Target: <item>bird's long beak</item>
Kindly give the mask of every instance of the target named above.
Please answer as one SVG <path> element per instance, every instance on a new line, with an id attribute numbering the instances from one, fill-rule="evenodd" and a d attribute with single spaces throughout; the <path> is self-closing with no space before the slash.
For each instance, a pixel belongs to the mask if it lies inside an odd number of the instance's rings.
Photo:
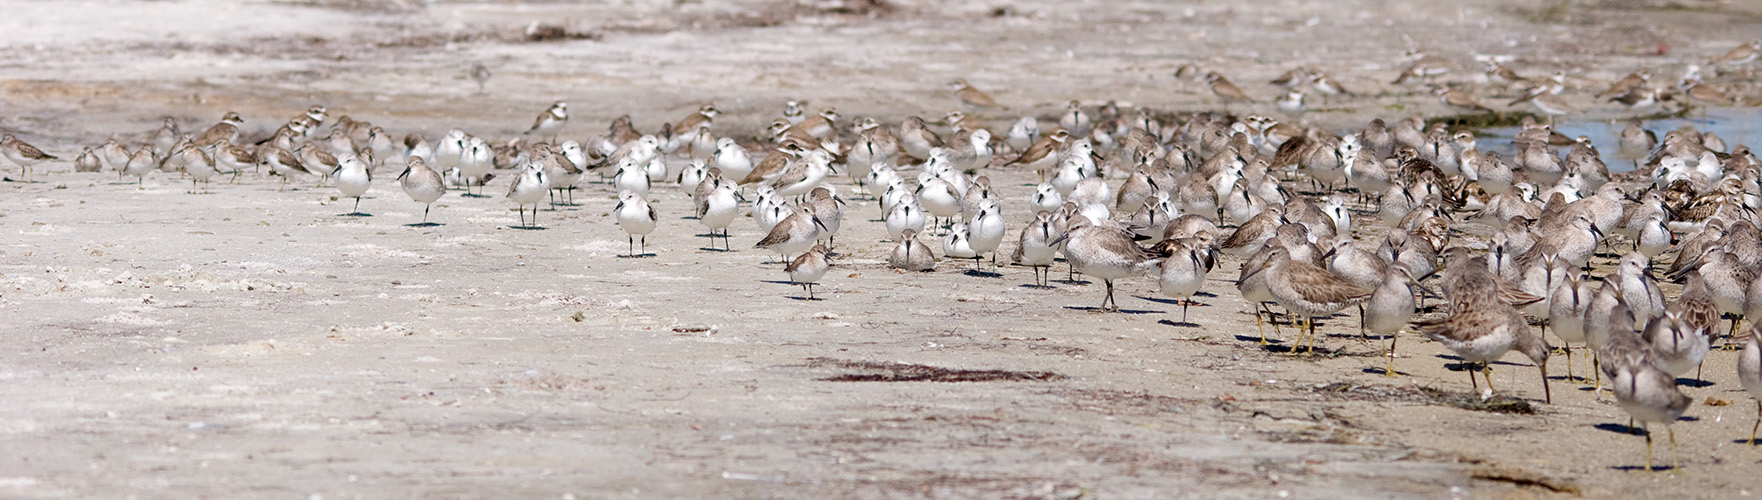
<path id="1" fill-rule="evenodd" d="M 1545 400 L 1546 404 L 1551 404 L 1551 387 L 1547 376 L 1546 361 L 1544 360 L 1543 362 L 1538 364 L 1544 386 Z"/>

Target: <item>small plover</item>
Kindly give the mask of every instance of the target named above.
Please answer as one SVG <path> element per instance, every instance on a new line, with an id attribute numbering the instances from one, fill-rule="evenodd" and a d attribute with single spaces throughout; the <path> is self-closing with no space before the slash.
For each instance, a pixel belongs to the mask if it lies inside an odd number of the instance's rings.
<path id="1" fill-rule="evenodd" d="M 619 194 L 619 202 L 614 209 L 615 217 L 618 224 L 627 234 L 627 242 L 630 247 L 627 252 L 626 257 L 639 257 L 647 255 L 646 248 L 646 235 L 656 229 L 658 222 L 657 213 L 651 204 L 639 193 L 623 189 Z M 638 245 L 640 238 L 640 254 Z"/>
<path id="2" fill-rule="evenodd" d="M 339 165 L 331 172 L 331 176 L 336 180 L 336 186 L 343 196 L 355 197 L 354 209 L 349 215 L 366 215 L 359 211 L 359 204 L 361 197 L 365 195 L 371 186 L 372 178 L 371 171 L 366 163 L 356 156 L 345 156 L 339 160 Z"/>
<path id="3" fill-rule="evenodd" d="M 1064 239 L 1064 253 L 1075 271 L 1103 280 L 1106 285 L 1106 294 L 1099 311 L 1119 311 L 1118 306 L 1113 297 L 1114 281 L 1145 274 L 1154 268 L 1160 260 L 1153 257 L 1133 241 L 1133 236 L 1125 227 L 1109 220 L 1093 221 L 1086 217 L 1074 216 Z"/>
<path id="4" fill-rule="evenodd" d="M 1007 109 L 1000 105 L 988 94 L 972 86 L 964 79 L 956 79 L 949 84 L 958 100 L 965 106 L 972 109 Z"/>
<path id="5" fill-rule="evenodd" d="M 736 186 L 731 183 L 722 182 L 715 185 L 712 192 L 704 197 L 704 202 L 698 206 L 697 215 L 701 223 L 708 228 L 712 246 L 718 231 L 724 240 L 724 250 L 731 250 L 729 239 L 728 228 L 739 214 L 739 197 Z"/>
<path id="6" fill-rule="evenodd" d="M 552 142 L 568 122 L 567 102 L 560 100 L 555 102 L 546 110 L 538 115 L 532 127 L 523 134 L 550 138 Z"/>
<path id="7" fill-rule="evenodd" d="M 1048 286 L 1050 267 L 1054 263 L 1058 250 L 1057 242 L 1064 234 L 1052 223 L 1052 212 L 1045 210 L 1039 210 L 1034 220 L 1024 227 L 1011 258 L 1014 263 L 1032 268 L 1035 272 L 1036 286 Z"/>
<path id="8" fill-rule="evenodd" d="M 537 220 L 538 205 L 549 192 L 550 185 L 548 176 L 542 167 L 526 163 L 510 185 L 507 197 L 516 202 L 520 216 L 521 228 L 536 228 Z M 526 221 L 524 207 L 533 204 L 533 217 L 530 224 Z"/>
<path id="9" fill-rule="evenodd" d="M 909 230 L 915 233 L 923 230 L 926 223 L 926 216 L 921 207 L 917 204 L 916 197 L 907 191 L 901 194 L 899 201 L 893 204 L 884 215 L 884 224 L 891 240 L 896 241 L 902 241 L 904 232 Z"/>
<path id="10" fill-rule="evenodd" d="M 433 203 L 445 194 L 446 188 L 443 180 L 440 174 L 427 166 L 421 157 L 410 157 L 407 161 L 407 167 L 397 178 L 403 191 L 415 201 L 425 205 L 422 225 L 428 225 L 427 218 Z"/>
<path id="11" fill-rule="evenodd" d="M 974 252 L 980 255 L 990 253 L 993 264 L 996 264 L 996 253 L 1002 242 L 1007 231 L 1006 223 L 1002 215 L 999 203 L 994 199 L 987 199 L 979 203 L 980 207 L 976 214 L 968 223 L 968 230 L 969 244 Z"/>
<path id="12" fill-rule="evenodd" d="M 907 271 L 929 271 L 934 269 L 936 260 L 929 247 L 925 245 L 916 238 L 916 231 L 908 229 L 903 232 L 899 241 L 890 254 L 888 261 L 888 266 Z"/>
<path id="13" fill-rule="evenodd" d="M 45 153 L 37 147 L 20 140 L 9 133 L 0 138 L 0 154 L 20 166 L 25 182 L 30 182 L 32 167 L 45 161 L 59 160 L 59 158 Z"/>
<path id="14" fill-rule="evenodd" d="M 825 227 L 823 223 L 808 210 L 797 208 L 771 228 L 767 235 L 755 244 L 755 248 L 766 249 L 783 255 L 786 260 L 790 255 L 805 251 L 814 245 Z"/>
<path id="15" fill-rule="evenodd" d="M 227 112 L 219 122 L 207 129 L 193 140 L 194 144 L 198 147 L 204 147 L 221 142 L 231 142 L 237 139 L 239 132 L 239 126 L 244 123 L 241 117 L 236 112 Z"/>
<path id="16" fill-rule="evenodd" d="M 1652 471 L 1652 436 L 1644 427 L 1649 423 L 1660 423 L 1666 425 L 1672 450 L 1673 469 L 1677 469 L 1674 433 L 1672 426 L 1694 401 L 1677 388 L 1676 380 L 1657 366 L 1651 347 L 1631 329 L 1632 315 L 1624 306 L 1617 304 L 1612 310 L 1613 319 L 1609 321 L 1607 338 L 1598 350 L 1598 358 L 1601 375 L 1610 378 L 1610 386 L 1620 407 L 1641 424 L 1646 440 L 1645 467 Z"/>
<path id="17" fill-rule="evenodd" d="M 1742 387 L 1757 401 L 1758 415 L 1757 423 L 1753 426 L 1749 442 L 1752 446 L 1759 444 L 1757 440 L 1757 430 L 1762 427 L 1762 323 L 1758 323 L 1748 334 L 1742 350 L 1737 359 L 1737 372 Z"/>
<path id="18" fill-rule="evenodd" d="M 1168 254 L 1160 263 L 1159 284 L 1162 295 L 1176 299 L 1182 306 L 1182 323 L 1187 323 L 1187 309 L 1193 302 L 1190 298 L 1200 291 L 1214 263 L 1215 256 L 1209 246 L 1201 244 L 1197 238 L 1183 238 L 1176 240 L 1166 240 L 1158 245 L 1158 249 Z"/>
<path id="19" fill-rule="evenodd" d="M 814 245 L 789 263 L 784 270 L 790 275 L 791 282 L 802 285 L 809 295 L 808 300 L 817 300 L 813 294 L 813 286 L 828 272 L 830 265 L 829 250 L 823 245 Z"/>

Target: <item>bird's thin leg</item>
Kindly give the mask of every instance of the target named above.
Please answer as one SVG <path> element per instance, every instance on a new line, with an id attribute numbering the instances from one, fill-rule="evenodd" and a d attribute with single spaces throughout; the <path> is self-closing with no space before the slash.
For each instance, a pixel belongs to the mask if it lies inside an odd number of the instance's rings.
<path id="1" fill-rule="evenodd" d="M 1389 377 L 1393 377 L 1398 375 L 1393 367 L 1393 361 L 1396 355 L 1396 348 L 1399 336 L 1399 331 L 1390 335 L 1391 341 L 1389 345 L 1388 352 L 1386 357 L 1387 363 L 1385 371 L 1383 375 Z"/>
<path id="2" fill-rule="evenodd" d="M 1757 401 L 1758 418 L 1756 423 L 1753 427 L 1750 442 L 1753 446 L 1757 444 L 1757 430 L 1762 427 L 1762 400 Z"/>
<path id="3" fill-rule="evenodd" d="M 1266 346 L 1270 344 L 1265 334 L 1264 324 L 1262 320 L 1261 311 L 1263 304 L 1256 303 L 1254 312 L 1256 317 L 1257 327 L 1260 334 L 1260 345 Z"/>
<path id="4" fill-rule="evenodd" d="M 1564 342 L 1562 347 L 1565 352 L 1567 360 L 1566 376 L 1569 381 L 1573 379 L 1572 372 L 1573 364 L 1571 354 L 1572 350 L 1570 345 Z"/>
<path id="5" fill-rule="evenodd" d="M 1475 389 L 1478 393 L 1478 381 L 1475 375 L 1478 371 L 1477 363 L 1470 362 L 1467 371 L 1470 376 L 1471 382 L 1471 387 Z"/>
<path id="6" fill-rule="evenodd" d="M 1367 319 L 1365 316 L 1365 310 L 1363 305 L 1359 304 L 1357 307 L 1360 314 L 1360 329 L 1361 339 L 1368 340 L 1367 329 Z"/>
<path id="7" fill-rule="evenodd" d="M 1315 317 L 1307 317 L 1306 321 L 1309 332 L 1309 346 L 1306 352 L 1313 353 L 1314 351 L 1316 341 L 1315 322 Z"/>
<path id="8" fill-rule="evenodd" d="M 1672 471 L 1680 469 L 1679 456 L 1677 450 L 1677 446 L 1674 437 L 1674 429 L 1672 425 L 1667 424 L 1667 434 L 1671 449 L 1672 455 Z"/>
<path id="9" fill-rule="evenodd" d="M 1652 466 L 1652 440 L 1649 431 L 1642 429 L 1644 433 L 1646 445 L 1645 467 L 1647 471 L 1652 471 L 1656 470 Z"/>
<path id="10" fill-rule="evenodd" d="M 1491 361 L 1484 361 L 1483 366 L 1484 374 L 1488 383 L 1488 388 L 1490 392 L 1496 392 L 1491 376 L 1493 371 L 1491 365 Z"/>

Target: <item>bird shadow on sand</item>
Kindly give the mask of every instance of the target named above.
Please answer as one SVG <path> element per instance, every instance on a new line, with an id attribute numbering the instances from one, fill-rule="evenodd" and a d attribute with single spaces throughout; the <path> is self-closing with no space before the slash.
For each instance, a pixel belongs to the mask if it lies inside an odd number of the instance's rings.
<path id="1" fill-rule="evenodd" d="M 995 271 L 988 271 L 973 269 L 966 269 L 960 273 L 967 276 L 991 278 L 1001 278 L 1004 276 L 1000 273 Z"/>
<path id="2" fill-rule="evenodd" d="M 507 228 L 518 230 L 534 231 L 547 230 L 548 228 L 541 226 L 519 226 L 511 225 Z"/>
<path id="3" fill-rule="evenodd" d="M 1237 341 L 1255 343 L 1259 343 L 1261 339 L 1258 335 L 1235 335 L 1234 337 Z M 1284 342 L 1278 339 L 1268 338 L 1269 346 L 1282 344 Z"/>
<path id="4" fill-rule="evenodd" d="M 420 228 L 437 227 L 445 225 L 441 223 L 431 222 L 423 222 L 419 223 L 404 224 L 405 227 Z"/>
<path id="5" fill-rule="evenodd" d="M 1685 378 L 1676 378 L 1677 385 L 1698 388 L 1709 387 L 1715 385 L 1714 383 L 1705 380 Z"/>
<path id="6" fill-rule="evenodd" d="M 338 217 L 372 217 L 373 215 L 368 213 L 360 212 L 350 212 L 352 213 L 339 214 Z"/>
<path id="7" fill-rule="evenodd" d="M 1360 370 L 1363 374 L 1377 375 L 1389 375 L 1386 368 L 1380 367 L 1369 367 Z M 1408 374 L 1395 370 L 1392 375 L 1397 375 L 1406 376 Z"/>
<path id="8" fill-rule="evenodd" d="M 1638 427 L 1633 427 L 1618 423 L 1600 423 L 1593 425 L 1593 428 L 1605 431 L 1633 435 L 1643 435 L 1644 431 Z"/>
<path id="9" fill-rule="evenodd" d="M 699 247 L 698 250 L 703 251 L 709 251 L 721 253 L 726 253 L 733 252 L 733 250 L 729 249 L 714 247 Z"/>
<path id="10" fill-rule="evenodd" d="M 650 253 L 630 254 L 617 255 L 616 258 L 625 259 L 634 259 L 654 257 L 657 255 L 651 252 Z"/>
<path id="11" fill-rule="evenodd" d="M 1468 362 L 1461 357 L 1449 354 L 1435 354 L 1436 358 L 1457 362 L 1443 365 L 1447 370 L 1454 371 L 1462 371 L 1470 369 L 1475 365 Z M 1497 360 L 1490 363 L 1490 364 L 1498 366 L 1535 368 L 1533 364 L 1521 364 L 1509 362 L 1501 360 Z"/>
<path id="12" fill-rule="evenodd" d="M 1626 471 L 1630 472 L 1639 471 L 1647 471 L 1646 467 L 1642 465 L 1619 465 L 1608 467 L 1612 470 Z M 1668 472 L 1676 469 L 1667 464 L 1654 464 L 1651 472 Z"/>
<path id="13" fill-rule="evenodd" d="M 1139 315 L 1148 314 L 1165 314 L 1166 311 L 1121 309 L 1113 310 L 1104 310 L 1098 307 L 1090 306 L 1065 306 L 1065 309 L 1076 310 L 1098 313 L 1118 313 Z"/>
<path id="14" fill-rule="evenodd" d="M 1167 319 L 1158 320 L 1158 324 L 1183 328 L 1202 328 L 1202 326 L 1196 323 L 1181 321 L 1175 321 Z"/>
<path id="15" fill-rule="evenodd" d="M 1058 288 L 1050 285 L 1042 285 L 1034 283 L 1025 283 L 1017 286 L 1022 288 L 1037 289 L 1043 289 L 1048 290 L 1055 289 Z"/>

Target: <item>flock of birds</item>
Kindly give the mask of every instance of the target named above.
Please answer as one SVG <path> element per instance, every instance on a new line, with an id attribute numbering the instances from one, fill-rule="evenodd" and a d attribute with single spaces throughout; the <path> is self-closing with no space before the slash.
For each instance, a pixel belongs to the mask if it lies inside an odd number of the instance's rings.
<path id="1" fill-rule="evenodd" d="M 1715 347 L 1737 348 L 1740 383 L 1756 398 L 1762 427 L 1762 327 L 1740 328 L 1743 318 L 1762 318 L 1762 183 L 1762 164 L 1750 149 L 1689 128 L 1669 131 L 1660 140 L 1633 120 L 1621 137 L 1619 156 L 1634 161 L 1635 171 L 1612 175 L 1595 145 L 1526 118 L 1506 153 L 1482 148 L 1474 135 L 1412 116 L 1389 124 L 1378 118 L 1344 136 L 1263 116 L 1212 112 L 1170 113 L 1071 103 L 1043 134 L 1041 118 L 1023 116 L 998 135 L 960 110 L 935 123 L 913 116 L 893 126 L 868 118 L 846 121 L 831 107 L 814 114 L 792 101 L 754 144 L 712 132 L 719 111 L 711 104 L 646 135 L 621 116 L 600 137 L 557 142 L 570 116 L 562 100 L 540 114 L 525 135 L 500 145 L 456 129 L 433 141 L 413 132 L 398 141 L 380 127 L 314 106 L 260 141 L 240 140 L 241 117 L 232 112 L 198 134 L 185 134 L 171 118 L 134 151 L 113 139 L 74 158 L 75 171 L 114 171 L 138 181 L 155 172 L 179 172 L 197 184 L 262 168 L 283 179 L 319 178 L 359 205 L 383 163 L 403 164 L 398 186 L 427 212 L 453 186 L 473 198 L 501 171 L 513 170 L 506 196 L 519 206 L 521 227 L 537 226 L 538 205 L 602 183 L 618 194 L 614 217 L 628 237 L 628 256 L 647 256 L 646 239 L 660 224 L 649 196 L 656 185 L 674 184 L 691 195 L 696 220 L 731 250 L 729 229 L 744 213 L 758 224 L 758 247 L 782 257 L 787 274 L 814 299 L 813 285 L 825 275 L 848 205 L 831 179 L 842 174 L 875 203 L 892 243 L 887 265 L 907 271 L 933 271 L 939 255 L 919 237 L 938 234 L 941 258 L 996 263 L 1012 228 L 986 172 L 1029 169 L 1041 180 L 1026 203 L 1033 216 L 1019 229 L 1007 261 L 1034 269 L 1035 285 L 1047 287 L 1056 261 L 1106 284 L 1099 311 L 1117 311 L 1113 283 L 1148 274 L 1186 310 L 1225 255 L 1241 260 L 1235 288 L 1255 309 L 1257 324 L 1280 306 L 1300 328 L 1289 352 L 1314 351 L 1316 320 L 1357 307 L 1361 332 L 1389 340 L 1386 375 L 1394 376 L 1394 343 L 1406 328 L 1438 341 L 1472 365 L 1470 383 L 1478 389 L 1481 371 L 1492 395 L 1491 363 L 1515 349 L 1541 370 L 1545 399 L 1551 402 L 1547 365 L 1552 354 L 1565 353 L 1569 378 L 1576 343 L 1594 357 L 1598 398 L 1604 386 L 1639 423 L 1672 425 L 1691 404 L 1675 378 L 1696 369 Z M 29 170 L 57 158 L 6 134 L 0 154 Z M 959 79 L 950 86 L 967 111 L 1005 109 L 982 91 Z M 1302 68 L 1281 78 L 1338 94 L 1345 90 L 1318 72 Z M 1652 270 L 1669 253 L 1665 277 L 1684 285 L 1676 297 L 1666 296 Z M 1590 277 L 1592 258 L 1625 248 L 1608 274 Z M 1238 100 L 1220 75 L 1205 76 L 1224 101 Z M 1524 98 L 1549 100 L 1558 87 L 1545 79 Z M 1375 215 L 1389 229 L 1377 235 L 1354 219 Z M 1645 72 L 1638 88 L 1619 80 L 1604 95 L 1644 89 Z M 1467 235 L 1471 223 L 1491 230 L 1484 241 Z M 1420 58 L 1405 73 L 1432 77 Z M 1427 315 L 1426 297 L 1443 299 Z"/>

